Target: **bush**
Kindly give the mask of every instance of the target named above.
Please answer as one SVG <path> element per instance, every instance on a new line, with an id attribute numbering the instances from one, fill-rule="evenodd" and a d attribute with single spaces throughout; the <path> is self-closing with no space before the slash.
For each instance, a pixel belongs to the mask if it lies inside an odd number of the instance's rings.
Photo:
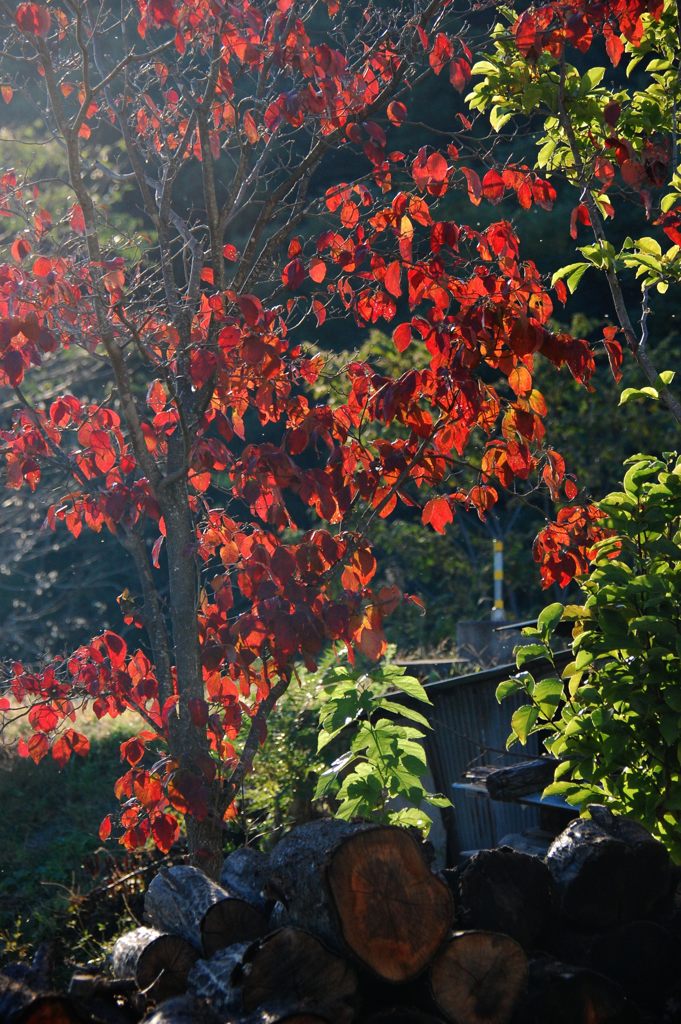
<path id="1" fill-rule="evenodd" d="M 546 790 L 584 809 L 591 802 L 601 802 L 640 821 L 666 844 L 677 861 L 681 856 L 681 458 L 667 452 L 661 459 L 640 454 L 628 460 L 622 490 L 610 494 L 598 505 L 608 516 L 613 535 L 597 545 L 590 572 L 582 581 L 584 604 L 568 606 L 553 603 L 540 614 L 536 629 L 524 630 L 531 643 L 515 650 L 519 674 L 499 685 L 498 698 L 523 690 L 530 702 L 513 713 L 511 742 L 525 742 L 530 733 L 543 732 L 546 750 L 561 760 L 554 783 Z M 559 621 L 567 619 L 573 621 L 572 651 L 575 657 L 562 672 L 539 680 L 522 668 L 531 657 L 544 656 L 556 667 L 550 644 Z"/>

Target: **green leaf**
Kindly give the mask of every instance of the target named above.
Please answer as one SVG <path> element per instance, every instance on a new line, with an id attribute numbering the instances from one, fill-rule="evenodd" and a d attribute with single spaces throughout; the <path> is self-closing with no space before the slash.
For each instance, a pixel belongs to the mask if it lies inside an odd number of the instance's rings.
<path id="1" fill-rule="evenodd" d="M 403 692 L 409 696 L 426 704 L 431 704 L 430 700 L 424 687 L 415 677 L 409 676 L 404 676 L 396 681 L 395 685 Z"/>
<path id="2" fill-rule="evenodd" d="M 554 287 L 557 282 L 566 278 L 581 270 L 580 277 L 589 268 L 590 264 L 586 262 L 581 261 L 566 265 L 554 272 L 551 279 L 551 287 Z"/>
<path id="3" fill-rule="evenodd" d="M 514 713 L 511 720 L 511 726 L 513 733 L 524 746 L 531 731 L 537 720 L 539 712 L 537 708 L 531 705 L 526 705 L 517 709 Z"/>
<path id="4" fill-rule="evenodd" d="M 543 609 L 539 615 L 537 621 L 537 625 L 541 632 L 544 639 L 548 640 L 553 632 L 556 626 L 560 621 L 563 615 L 564 605 L 559 602 L 554 602 Z"/>
<path id="5" fill-rule="evenodd" d="M 550 657 L 550 650 L 543 644 L 528 644 L 516 648 L 516 664 L 519 669 L 529 661 L 541 657 Z"/>
<path id="6" fill-rule="evenodd" d="M 556 709 L 560 704 L 564 698 L 564 687 L 562 681 L 556 678 L 550 677 L 537 682 L 533 692 L 533 700 L 539 707 L 541 714 L 551 720 Z"/>
<path id="7" fill-rule="evenodd" d="M 631 398 L 646 397 L 656 401 L 659 399 L 659 394 L 656 388 L 648 386 L 640 388 L 626 388 L 622 391 L 619 402 L 619 406 L 626 404 Z"/>
<path id="8" fill-rule="evenodd" d="M 521 681 L 514 677 L 508 679 L 501 682 L 496 689 L 496 700 L 500 703 L 507 697 L 523 689 Z"/>
<path id="9" fill-rule="evenodd" d="M 426 729 L 431 730 L 432 726 L 426 717 L 418 711 L 389 697 L 387 697 L 377 703 L 377 708 L 404 717 L 421 725 Z"/>

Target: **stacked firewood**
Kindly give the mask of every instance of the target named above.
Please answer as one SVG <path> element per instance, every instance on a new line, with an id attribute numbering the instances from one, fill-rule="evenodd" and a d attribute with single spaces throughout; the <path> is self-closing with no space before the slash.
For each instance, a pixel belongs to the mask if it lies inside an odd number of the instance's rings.
<path id="1" fill-rule="evenodd" d="M 664 849 L 640 826 L 595 807 L 590 818 L 573 821 L 551 846 L 545 860 L 505 847 L 479 852 L 456 870 L 434 873 L 424 845 L 408 831 L 392 827 L 324 820 L 296 827 L 268 855 L 245 847 L 226 858 L 219 884 L 194 867 L 182 865 L 163 869 L 151 882 L 145 900 L 146 925 L 122 936 L 113 948 L 109 975 L 76 974 L 66 997 L 45 992 L 31 967 L 11 969 L 0 982 L 0 1020 L 18 1024 L 134 1024 L 362 1024 L 681 1024 L 681 910 L 675 906 L 674 872 Z"/>

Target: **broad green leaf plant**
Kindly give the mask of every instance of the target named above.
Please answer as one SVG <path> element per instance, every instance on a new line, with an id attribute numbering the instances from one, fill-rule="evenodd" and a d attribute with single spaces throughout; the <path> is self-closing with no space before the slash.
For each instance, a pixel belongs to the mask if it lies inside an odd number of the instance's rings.
<path id="1" fill-rule="evenodd" d="M 424 686 L 415 677 L 407 675 L 403 667 L 385 662 L 367 671 L 341 662 L 325 670 L 322 681 L 325 697 L 320 713 L 318 752 L 328 757 L 327 767 L 320 775 L 315 795 L 317 799 L 332 798 L 337 802 L 336 817 L 347 820 L 359 818 L 420 829 L 426 835 L 433 821 L 423 806 L 446 807 L 450 803 L 445 797 L 430 793 L 426 787 L 427 764 L 423 741 L 430 726 L 427 719 L 413 704 L 430 705 Z"/>
<path id="2" fill-rule="evenodd" d="M 575 605 L 550 604 L 539 616 L 536 627 L 524 631 L 530 642 L 516 649 L 517 674 L 499 685 L 497 699 L 521 692 L 528 701 L 513 714 L 509 744 L 525 743 L 531 734 L 541 732 L 546 750 L 560 761 L 554 781 L 544 794 L 556 794 L 584 810 L 589 803 L 600 802 L 639 820 L 664 842 L 677 861 L 681 861 L 681 457 L 667 452 L 660 458 L 640 454 L 627 461 L 622 490 L 611 493 L 598 504 L 609 518 L 613 536 L 599 543 L 590 573 L 581 580 L 584 603 Z M 559 675 L 552 644 L 557 625 L 564 619 L 573 622 L 572 659 Z M 554 668 L 544 679 L 526 669 L 527 663 L 541 656 Z"/>

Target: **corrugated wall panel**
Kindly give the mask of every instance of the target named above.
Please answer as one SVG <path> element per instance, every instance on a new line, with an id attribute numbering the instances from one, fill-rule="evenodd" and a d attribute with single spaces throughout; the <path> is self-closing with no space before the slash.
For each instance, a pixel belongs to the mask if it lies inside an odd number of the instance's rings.
<path id="1" fill-rule="evenodd" d="M 434 684 L 428 688 L 433 705 L 429 718 L 434 730 L 429 739 L 429 753 L 436 784 L 450 798 L 454 797 L 451 786 L 464 780 L 465 771 L 477 765 L 494 765 L 500 767 L 537 754 L 539 747 L 535 736 L 526 747 L 507 752 L 505 748 L 513 711 L 524 702 L 519 698 L 509 698 L 499 705 L 495 695 L 500 676 L 489 677 L 490 673 L 480 673 L 446 688 Z M 522 831 L 537 824 L 539 820 L 539 809 L 487 800 L 470 793 L 458 793 L 448 827 L 450 845 L 459 850 L 494 846 L 506 833 Z"/>

